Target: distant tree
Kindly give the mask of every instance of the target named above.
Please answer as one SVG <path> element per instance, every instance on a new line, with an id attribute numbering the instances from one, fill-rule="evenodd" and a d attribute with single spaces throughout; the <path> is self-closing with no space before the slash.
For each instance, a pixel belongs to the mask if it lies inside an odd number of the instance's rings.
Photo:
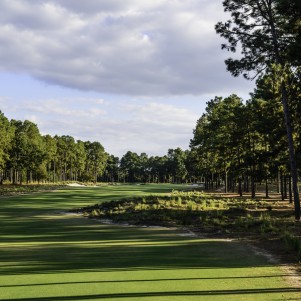
<path id="1" fill-rule="evenodd" d="M 193 148 L 193 149 L 185 151 L 185 164 L 187 172 L 187 178 L 189 182 L 193 183 L 197 182 L 197 180 L 200 174 L 199 173 L 199 164 L 197 150 Z"/>
<path id="2" fill-rule="evenodd" d="M 6 167 L 7 162 L 9 158 L 9 152 L 12 146 L 11 143 L 13 136 L 14 133 L 9 121 L 0 110 L 0 184 L 3 184 L 3 180 L 4 176 L 3 173 Z"/>
<path id="3" fill-rule="evenodd" d="M 85 147 L 85 143 L 83 141 L 79 140 L 77 140 L 74 149 L 74 161 L 73 165 L 74 179 L 76 181 L 78 181 L 78 179 L 81 179 L 83 175 L 85 170 L 85 166 L 87 158 Z"/>
<path id="4" fill-rule="evenodd" d="M 286 132 L 283 126 L 284 122 L 283 107 L 281 103 L 281 94 L 277 85 L 273 79 L 268 73 L 257 81 L 257 86 L 248 105 L 252 116 L 252 126 L 251 131 L 256 132 L 261 144 L 260 149 L 255 153 L 258 159 L 258 164 L 261 164 L 261 173 L 266 183 L 266 196 L 268 196 L 268 192 L 267 181 L 269 176 L 274 174 L 274 177 L 277 177 L 277 172 L 284 169 L 284 165 L 286 167 L 289 161 L 289 156 L 287 146 Z"/>
<path id="5" fill-rule="evenodd" d="M 145 183 L 150 181 L 150 175 L 149 160 L 148 155 L 145 153 L 141 153 L 139 157 L 138 166 L 138 173 L 139 181 L 143 182 Z"/>
<path id="6" fill-rule="evenodd" d="M 107 160 L 107 154 L 104 149 L 102 145 L 98 142 L 93 142 L 87 141 L 86 143 L 85 141 L 86 161 L 86 177 L 96 183 L 97 183 L 98 179 L 98 177 L 102 176 L 103 172 L 104 172 Z"/>
<path id="7" fill-rule="evenodd" d="M 167 182 L 169 178 L 168 169 L 168 158 L 165 154 L 165 156 L 155 156 L 150 157 L 148 163 L 148 167 L 151 179 L 152 182 L 157 183 L 163 183 Z"/>
<path id="8" fill-rule="evenodd" d="M 45 162 L 49 181 L 56 182 L 56 168 L 57 144 L 56 139 L 50 136 L 50 135 L 46 135 L 43 137 L 46 151 Z"/>
<path id="9" fill-rule="evenodd" d="M 132 182 L 140 181 L 139 177 L 140 171 L 140 159 L 138 154 L 134 152 L 129 151 L 121 158 L 120 163 L 120 168 L 125 178 L 125 181 Z"/>
<path id="10" fill-rule="evenodd" d="M 14 129 L 14 137 L 12 141 L 12 147 L 10 153 L 10 164 L 13 169 L 14 173 L 13 182 L 16 183 L 18 178 L 21 185 L 22 184 L 24 175 L 29 183 L 32 179 L 32 175 L 40 166 L 43 162 L 46 154 L 44 142 L 42 137 L 36 124 L 35 124 L 27 120 L 23 121 L 25 122 L 13 120 L 12 119 L 11 124 Z"/>
<path id="11" fill-rule="evenodd" d="M 187 174 L 187 170 L 185 164 L 186 158 L 186 154 L 181 148 L 177 148 L 175 149 L 169 149 L 167 154 L 168 160 L 169 173 L 171 177 L 171 181 L 173 182 L 182 183 L 182 182 L 186 181 Z"/>
<path id="12" fill-rule="evenodd" d="M 57 151 L 56 158 L 57 162 L 56 165 L 59 171 L 59 180 L 62 181 L 73 180 L 73 166 L 75 159 L 75 142 L 74 138 L 68 135 L 58 136 L 57 135 L 53 138 L 56 140 L 57 146 Z"/>
<path id="13" fill-rule="evenodd" d="M 104 174 L 105 178 L 106 181 L 111 182 L 115 182 L 119 181 L 119 158 L 113 155 L 108 155 L 107 163 L 106 166 Z"/>
<path id="14" fill-rule="evenodd" d="M 230 187 L 234 188 L 234 184 L 235 176 L 240 182 L 243 169 L 244 152 L 246 143 L 246 114 L 242 99 L 235 95 L 232 95 L 224 99 L 217 97 L 207 102 L 206 112 L 198 121 L 191 144 L 192 149 L 199 149 L 196 153 L 199 157 L 198 161 L 202 168 L 206 184 L 210 182 L 212 188 L 212 179 L 215 175 L 217 181 L 218 175 L 224 175 L 225 191 L 226 193 Z M 229 180 L 229 174 L 231 177 L 231 186 Z"/>

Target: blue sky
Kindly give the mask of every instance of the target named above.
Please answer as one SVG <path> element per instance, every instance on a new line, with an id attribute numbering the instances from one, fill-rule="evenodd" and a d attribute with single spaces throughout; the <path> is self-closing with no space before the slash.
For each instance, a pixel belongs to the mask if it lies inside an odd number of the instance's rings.
<path id="1" fill-rule="evenodd" d="M 101 142 L 108 153 L 121 156 L 128 150 L 151 155 L 164 155 L 169 148 L 181 147 L 187 149 L 197 120 L 203 112 L 207 101 L 216 96 L 227 96 L 234 93 L 246 99 L 254 84 L 239 78 L 234 78 L 227 72 L 223 61 L 229 55 L 220 50 L 221 39 L 214 33 L 214 24 L 227 18 L 219 1 L 200 0 L 168 0 L 141 1 L 135 0 L 91 0 L 87 1 L 75 0 L 48 1 L 40 0 L 1 0 L 0 5 L 0 108 L 9 119 L 27 119 L 36 122 L 42 134 L 71 135 L 77 139 Z"/>

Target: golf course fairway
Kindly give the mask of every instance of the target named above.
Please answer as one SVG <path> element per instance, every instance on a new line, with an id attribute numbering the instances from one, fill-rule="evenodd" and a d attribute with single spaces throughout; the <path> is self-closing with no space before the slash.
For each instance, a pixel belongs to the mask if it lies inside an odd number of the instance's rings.
<path id="1" fill-rule="evenodd" d="M 85 187 L 72 187 L 57 191 L 1 198 L 0 215 L 0 300 L 47 301 L 80 300 L 153 300 L 157 301 L 166 300 L 240 300 L 301 300 L 300 289 L 293 286 L 287 280 L 289 272 L 285 272 L 281 267 L 270 261 L 264 256 L 257 254 L 245 244 L 236 241 L 213 239 L 203 239 L 196 237 L 185 236 L 181 230 L 156 227 L 143 227 L 104 225 L 97 220 L 85 218 L 74 214 L 66 214 L 66 210 L 129 196 L 165 192 L 182 187 L 174 185 L 157 185 L 124 185 L 89 188 Z"/>

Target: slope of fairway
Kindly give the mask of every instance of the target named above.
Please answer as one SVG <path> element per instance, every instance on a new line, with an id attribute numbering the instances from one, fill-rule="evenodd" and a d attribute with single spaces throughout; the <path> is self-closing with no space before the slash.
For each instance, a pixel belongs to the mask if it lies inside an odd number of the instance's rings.
<path id="1" fill-rule="evenodd" d="M 180 188 L 176 186 L 156 185 L 124 186 L 94 188 L 73 188 L 52 192 L 5 198 L 1 198 L 0 219 L 1 238 L 0 247 L 0 300 L 39 300 L 43 301 L 68 300 L 222 300 L 226 298 L 232 300 L 301 300 L 299 289 L 291 287 L 285 280 L 287 275 L 277 266 L 269 262 L 265 258 L 255 254 L 244 245 L 237 242 L 222 240 L 210 240 L 181 236 L 179 230 L 162 228 L 125 227 L 113 225 L 102 225 L 97 221 L 70 214 L 63 214 L 65 210 L 128 196 L 149 193 L 158 193 Z"/>

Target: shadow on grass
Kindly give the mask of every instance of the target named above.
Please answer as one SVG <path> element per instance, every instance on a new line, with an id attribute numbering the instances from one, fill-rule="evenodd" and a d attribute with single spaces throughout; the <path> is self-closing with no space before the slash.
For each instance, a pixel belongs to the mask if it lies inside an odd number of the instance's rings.
<path id="1" fill-rule="evenodd" d="M 0 274 L 5 281 L 0 288 L 13 294 L 2 296 L 2 301 L 55 301 L 136 298 L 177 297 L 187 298 L 193 296 L 222 296 L 256 294 L 280 294 L 300 292 L 300 289 L 286 287 L 281 288 L 277 281 L 274 288 L 259 289 L 255 287 L 231 290 L 218 285 L 219 281 L 243 279 L 251 286 L 251 279 L 257 279 L 260 284 L 266 279 L 274 279 L 287 276 L 278 272 L 269 275 L 269 271 L 261 271 L 259 275 L 247 275 L 243 271 L 231 271 L 230 268 L 269 267 L 274 265 L 262 257 L 252 253 L 247 247 L 237 242 L 214 240 L 205 240 L 194 238 L 177 236 L 179 231 L 161 228 L 122 227 L 111 225 L 102 225 L 97 221 L 74 216 L 59 215 L 59 211 L 129 196 L 135 194 L 162 192 L 167 191 L 164 187 L 148 186 L 134 186 L 76 189 L 70 189 L 49 193 L 21 196 L 16 198 L 0 199 L 0 227 L 1 231 L 0 252 Z M 115 289 L 115 283 L 137 288 L 136 283 L 143 286 L 143 282 L 155 288 L 156 292 L 146 292 L 147 288 L 139 292 L 121 292 L 97 294 L 99 290 L 80 296 L 77 292 L 86 293 L 71 285 L 100 284 L 100 289 L 110 282 Z M 63 292 L 69 296 L 38 297 L 22 298 L 22 293 L 15 299 L 17 292 L 35 289 L 40 292 L 44 289 L 49 294 L 54 294 L 54 285 L 63 286 Z M 197 286 L 197 290 L 188 290 L 191 281 L 199 281 L 205 285 L 206 291 Z M 100 276 L 111 278 L 85 278 L 89 272 L 113 272 Z M 127 272 L 136 271 L 142 273 L 131 274 L 134 280 L 127 278 L 127 274 L 120 273 L 124 279 L 116 279 L 116 272 Z M 139 275 L 144 275 L 149 271 L 159 271 L 151 274 L 153 279 L 139 279 Z M 175 291 L 179 288 L 176 281 L 185 281 L 184 291 Z M 63 273 L 78 273 L 80 278 L 69 277 Z M 217 283 L 215 287 L 206 286 L 205 280 Z M 164 285 L 172 291 L 160 291 L 160 283 Z M 174 279 L 171 275 L 172 270 L 179 270 Z M 227 269 L 225 274 L 220 274 L 219 268 Z M 172 282 L 176 290 L 171 289 L 168 283 Z M 8 275 L 24 275 L 15 282 L 18 277 Z M 204 274 L 196 270 L 205 269 Z M 44 273 L 46 278 L 40 278 Z M 222 290 L 215 290 L 216 286 Z"/>
<path id="2" fill-rule="evenodd" d="M 114 283 L 118 284 L 123 283 L 137 283 L 141 282 L 145 283 L 149 282 L 180 281 L 189 281 L 222 280 L 231 280 L 244 279 L 277 278 L 282 277 L 293 276 L 290 274 L 280 274 L 276 275 L 265 275 L 253 276 L 221 277 L 202 277 L 176 278 L 154 279 L 142 279 L 124 280 L 120 280 L 86 281 L 80 281 L 58 282 L 45 283 L 27 284 L 4 285 L 0 285 L 0 288 L 23 287 L 31 287 L 44 286 L 63 285 L 86 284 L 103 284 Z"/>
<path id="3" fill-rule="evenodd" d="M 184 297 L 195 296 L 218 296 L 223 295 L 227 296 L 232 295 L 258 294 L 284 293 L 300 292 L 301 289 L 295 288 L 290 288 L 285 288 L 258 289 L 225 290 L 219 290 L 197 291 L 184 291 L 156 292 L 126 293 L 104 294 L 87 295 L 77 296 L 66 296 L 44 297 L 33 298 L 9 299 L 2 299 L 2 301 L 12 301 L 16 300 L 21 301 L 37 301 L 35 300 L 44 301 L 54 301 L 77 300 L 91 300 L 95 299 L 124 298 L 133 298 L 156 297 L 173 297 L 180 296 Z"/>
<path id="4" fill-rule="evenodd" d="M 32 210 L 58 209 L 69 209 L 82 206 L 92 205 L 100 202 L 148 194 L 155 194 L 168 193 L 175 189 L 187 190 L 191 190 L 192 188 L 186 185 L 164 184 L 150 184 L 146 185 L 122 185 L 98 187 L 66 187 L 63 189 L 59 189 L 52 192 L 46 192 L 16 196 L 0 197 L 1 210 L 9 210 L 6 212 L 13 212 L 17 208 L 23 208 L 25 211 Z"/>
<path id="5" fill-rule="evenodd" d="M 164 235 L 160 236 L 158 231 L 134 228 L 124 229 L 114 227 L 115 231 L 99 232 L 101 233 L 86 231 L 87 237 L 79 235 L 78 239 L 73 241 L 64 240 L 64 237 L 58 237 L 58 240 L 50 243 L 10 244 L 0 249 L 0 273 L 5 275 L 36 273 L 48 273 L 56 271 L 71 272 L 77 272 L 81 270 L 98 271 L 134 270 L 175 269 L 200 269 L 233 268 L 261 266 L 268 266 L 266 260 L 253 254 L 248 254 L 248 248 L 236 242 L 207 241 L 183 239 L 164 241 Z M 154 235 L 153 241 L 145 241 L 143 237 Z"/>
<path id="6" fill-rule="evenodd" d="M 131 270 L 174 269 L 231 268 L 262 266 L 271 265 L 264 259 L 250 253 L 247 247 L 237 242 L 219 241 L 209 241 L 187 237 L 176 236 L 177 232 L 167 229 L 157 229 L 130 227 L 120 227 L 109 225 L 102 225 L 97 222 L 82 218 L 62 217 L 61 219 L 49 220 L 38 219 L 32 220 L 20 220 L 12 221 L 2 228 L 4 233 L 0 245 L 0 274 L 5 275 L 36 273 L 50 273 L 54 271 L 75 272 L 81 270 L 98 271 Z"/>
<path id="7" fill-rule="evenodd" d="M 78 203 L 96 203 L 109 196 L 114 197 L 132 193 L 132 188 L 141 193 L 147 191 L 168 190 L 161 187 L 143 185 L 137 186 L 98 188 L 74 189 L 24 196 L 1 200 L 0 219 L 1 238 L 0 245 L 0 274 L 12 275 L 34 273 L 50 273 L 54 271 L 76 272 L 80 270 L 97 271 L 165 269 L 174 269 L 231 268 L 261 266 L 271 266 L 265 259 L 250 253 L 247 247 L 236 242 L 216 241 L 210 241 L 178 236 L 176 231 L 167 229 L 155 229 L 131 227 L 119 227 L 111 225 L 102 225 L 94 220 L 90 220 L 79 217 L 55 215 L 56 211 L 66 207 L 78 207 Z"/>

